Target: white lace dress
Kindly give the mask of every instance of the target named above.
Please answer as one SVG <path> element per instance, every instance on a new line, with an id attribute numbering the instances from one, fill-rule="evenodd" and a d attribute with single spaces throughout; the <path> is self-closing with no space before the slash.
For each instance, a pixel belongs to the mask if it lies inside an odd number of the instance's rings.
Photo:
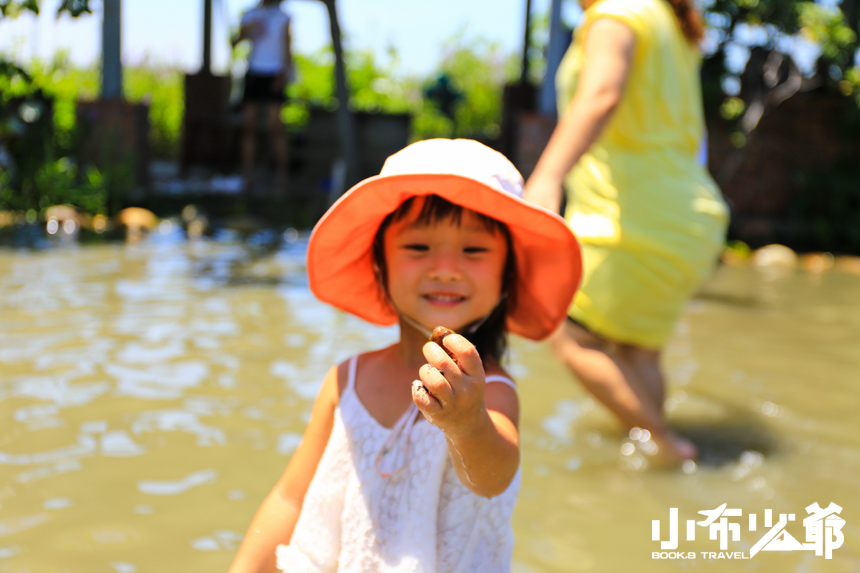
<path id="1" fill-rule="evenodd" d="M 505 493 L 491 499 L 476 496 L 460 482 L 451 463 L 445 438 L 442 432 L 421 418 L 413 405 L 392 429 L 381 426 L 365 409 L 354 389 L 356 362 L 355 357 L 350 361 L 348 382 L 337 407 L 331 436 L 305 497 L 302 510 L 289 545 L 277 547 L 277 569 L 290 573 L 325 572 L 354 573 L 380 572 L 413 573 L 506 572 L 510 569 L 513 541 L 511 518 L 520 485 L 520 471 Z M 490 376 L 486 382 L 513 384 L 508 378 Z M 377 462 L 380 452 L 385 452 L 382 467 Z"/>

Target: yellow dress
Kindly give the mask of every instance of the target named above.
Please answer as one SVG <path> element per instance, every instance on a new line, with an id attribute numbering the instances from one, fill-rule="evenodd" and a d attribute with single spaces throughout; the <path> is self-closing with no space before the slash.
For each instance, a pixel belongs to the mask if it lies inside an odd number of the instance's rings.
<path id="1" fill-rule="evenodd" d="M 596 333 L 610 339 L 649 348 L 660 348 L 666 343 L 693 292 L 712 269 L 725 240 L 728 211 L 717 186 L 697 157 L 705 133 L 698 71 L 700 60 L 699 51 L 686 40 L 667 0 L 599 0 L 584 13 L 584 19 L 560 65 L 556 79 L 560 113 L 565 111 L 575 92 L 584 57 L 584 40 L 589 26 L 596 18 L 609 17 L 623 21 L 636 35 L 635 54 L 624 95 L 600 139 L 582 157 L 566 178 L 567 202 L 565 218 L 582 243 L 585 266 L 583 284 L 570 309 L 571 317 Z"/>

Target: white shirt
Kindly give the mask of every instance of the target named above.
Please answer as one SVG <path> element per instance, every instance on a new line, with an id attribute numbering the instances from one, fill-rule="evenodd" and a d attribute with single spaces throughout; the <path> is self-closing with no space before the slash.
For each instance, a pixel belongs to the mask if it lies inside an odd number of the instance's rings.
<path id="1" fill-rule="evenodd" d="M 284 47 L 291 17 L 285 13 L 276 5 L 255 7 L 244 14 L 241 21 L 243 27 L 250 25 L 256 28 L 250 37 L 252 48 L 248 63 L 249 72 L 260 74 L 275 75 L 281 72 L 285 66 Z"/>

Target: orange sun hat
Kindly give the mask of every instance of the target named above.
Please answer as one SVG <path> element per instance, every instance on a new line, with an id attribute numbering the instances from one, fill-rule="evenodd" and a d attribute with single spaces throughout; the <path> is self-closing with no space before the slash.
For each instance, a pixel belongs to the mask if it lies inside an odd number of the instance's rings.
<path id="1" fill-rule="evenodd" d="M 372 244 L 383 220 L 409 198 L 435 194 L 454 204 L 495 219 L 507 226 L 511 235 L 517 273 L 514 305 L 508 310 L 507 325 L 509 331 L 534 340 L 541 340 L 553 332 L 564 319 L 581 280 L 582 270 L 581 252 L 577 239 L 560 216 L 523 200 L 523 178 L 506 156 L 472 140 L 431 139 L 414 143 L 388 157 L 379 175 L 359 182 L 335 202 L 314 227 L 308 244 L 307 264 L 310 288 L 320 300 L 378 325 L 393 325 L 399 318 L 376 277 Z"/>

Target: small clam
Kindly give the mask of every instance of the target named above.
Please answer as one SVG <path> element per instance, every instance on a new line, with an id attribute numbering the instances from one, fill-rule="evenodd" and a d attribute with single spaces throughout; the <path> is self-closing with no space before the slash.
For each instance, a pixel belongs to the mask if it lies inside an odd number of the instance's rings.
<path id="1" fill-rule="evenodd" d="M 455 334 L 455 332 L 449 329 L 442 326 L 438 326 L 433 329 L 431 336 L 429 340 L 438 344 L 453 360 L 454 358 L 452 352 L 447 349 L 443 344 L 443 341 L 445 337 L 451 334 Z"/>

